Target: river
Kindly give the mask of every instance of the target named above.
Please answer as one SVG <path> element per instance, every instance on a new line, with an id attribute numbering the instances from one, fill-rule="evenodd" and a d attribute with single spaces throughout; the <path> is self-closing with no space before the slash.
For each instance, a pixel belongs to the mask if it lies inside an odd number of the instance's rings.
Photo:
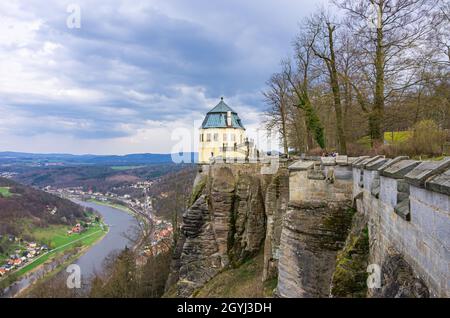
<path id="1" fill-rule="evenodd" d="M 83 206 L 92 208 L 102 215 L 104 221 L 109 227 L 109 232 L 99 241 L 85 252 L 75 263 L 80 266 L 82 278 L 82 285 L 86 284 L 89 279 L 96 271 L 100 271 L 106 257 L 111 253 L 125 248 L 126 246 L 131 247 L 133 244 L 128 237 L 134 234 L 134 229 L 138 224 L 136 219 L 129 214 L 121 210 L 107 206 L 96 204 L 96 203 L 73 200 L 76 203 Z M 27 287 L 39 277 L 43 274 L 44 269 L 41 268 L 19 280 L 5 291 L 3 297 L 13 297 L 21 290 Z"/>

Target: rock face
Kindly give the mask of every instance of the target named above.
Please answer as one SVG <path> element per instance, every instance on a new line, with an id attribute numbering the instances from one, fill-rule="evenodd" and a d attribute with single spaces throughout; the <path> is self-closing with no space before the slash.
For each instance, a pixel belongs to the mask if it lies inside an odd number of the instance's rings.
<path id="1" fill-rule="evenodd" d="M 372 297 L 395 298 L 429 298 L 429 292 L 427 287 L 423 281 L 415 276 L 411 267 L 400 254 L 394 254 L 387 257 L 381 268 L 382 277 L 380 289 L 375 289 Z"/>
<path id="2" fill-rule="evenodd" d="M 229 254 L 231 259 L 234 263 L 238 263 L 248 257 L 256 254 L 260 249 L 265 238 L 266 216 L 265 217 L 264 202 L 260 182 L 257 177 L 248 175 L 242 175 L 239 178 L 236 188 L 236 192 L 234 200 L 234 207 L 232 211 L 230 224 L 233 228 L 229 231 L 230 235 L 229 240 Z"/>
<path id="3" fill-rule="evenodd" d="M 168 284 L 177 281 L 177 295 L 181 297 L 188 297 L 193 295 L 197 289 L 202 286 L 220 271 L 228 266 L 238 265 L 247 258 L 255 255 L 261 250 L 266 234 L 266 222 L 264 185 L 266 180 L 251 167 L 252 171 L 248 171 L 245 166 L 233 165 L 213 165 L 206 171 L 202 172 L 203 176 L 197 179 L 192 199 L 193 203 L 183 216 L 183 220 L 181 228 L 182 236 L 173 257 L 172 266 L 172 273 Z"/>
<path id="4" fill-rule="evenodd" d="M 280 253 L 280 243 L 282 227 L 282 221 L 288 207 L 289 195 L 289 177 L 287 168 L 283 168 L 276 174 L 267 188 L 265 202 L 265 208 L 267 221 L 266 230 L 266 236 L 264 250 L 264 256 L 263 281 L 264 281 L 278 277 L 278 264 Z"/>
<path id="5" fill-rule="evenodd" d="M 211 215 L 208 206 L 205 195 L 201 195 L 190 209 L 184 214 L 183 219 L 182 232 L 186 239 L 184 243 L 180 260 L 180 264 L 178 288 L 178 294 L 182 297 L 187 297 L 191 295 L 193 291 L 214 276 L 221 268 L 222 260 L 219 251 L 219 242 L 216 238 Z"/>
<path id="6" fill-rule="evenodd" d="M 289 206 L 283 222 L 280 245 L 280 257 L 278 269 L 279 273 L 278 278 L 277 295 L 281 297 L 328 297 L 330 293 L 330 285 L 335 268 L 337 252 L 343 247 L 349 230 L 352 218 L 352 211 L 347 208 L 351 203 L 351 168 L 346 166 L 340 166 L 330 167 L 328 161 L 324 165 L 318 162 L 312 165 L 298 164 L 289 167 Z M 324 179 L 332 170 L 334 177 L 328 181 Z M 322 175 L 324 178 L 317 178 L 316 175 Z"/>
<path id="7" fill-rule="evenodd" d="M 332 279 L 330 297 L 359 297 L 357 298 L 366 297 L 367 293 L 367 281 L 368 275 L 367 270 L 369 263 L 369 241 L 367 223 L 367 217 L 362 213 L 356 211 L 353 217 L 352 224 L 349 234 L 345 242 L 343 249 L 338 253 L 336 261 L 336 267 Z"/>
<path id="8" fill-rule="evenodd" d="M 279 266 L 278 289 L 278 295 L 282 297 L 298 297 L 302 298 L 319 297 L 329 297 L 331 280 L 335 267 L 337 251 L 343 247 L 351 221 L 351 212 L 341 206 L 335 206 L 322 202 L 299 203 L 295 204 L 291 202 L 283 223 L 281 238 L 281 253 Z"/>

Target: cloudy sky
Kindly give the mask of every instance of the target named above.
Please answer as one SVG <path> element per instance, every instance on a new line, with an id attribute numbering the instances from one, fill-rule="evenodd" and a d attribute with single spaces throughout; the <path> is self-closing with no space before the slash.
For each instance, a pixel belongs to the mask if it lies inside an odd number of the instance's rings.
<path id="1" fill-rule="evenodd" d="M 317 7 L 319 1 L 309 0 L 157 0 L 103 0 L 75 1 L 9 0 L 0 2 L 0 151 L 49 152 L 108 154 L 140 153 L 144 152 L 161 153 L 172 152 L 175 142 L 173 131 L 189 132 L 197 129 L 207 111 L 219 102 L 221 96 L 239 113 L 251 136 L 255 135 L 265 108 L 261 94 L 268 77 L 279 68 L 279 61 L 291 54 L 291 43 L 298 29 L 298 20 L 308 15 Z M 75 16 L 68 6 L 73 3 L 80 8 L 81 28 L 68 28 L 67 21 L 69 16 Z"/>

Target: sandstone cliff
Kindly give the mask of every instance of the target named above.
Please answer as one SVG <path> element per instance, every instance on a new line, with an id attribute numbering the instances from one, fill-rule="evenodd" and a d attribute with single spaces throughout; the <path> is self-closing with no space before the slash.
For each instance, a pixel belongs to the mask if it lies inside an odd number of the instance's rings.
<path id="1" fill-rule="evenodd" d="M 270 237 L 281 230 L 282 209 L 287 203 L 287 192 L 279 189 L 286 187 L 287 171 L 282 169 L 275 175 L 260 175 L 258 165 L 224 165 L 204 166 L 197 176 L 192 197 L 192 206 L 184 213 L 181 234 L 172 262 L 172 272 L 169 278 L 168 287 L 176 282 L 177 296 L 188 297 L 224 269 L 238 266 L 248 259 L 256 255 L 263 249 L 268 229 Z M 267 263 L 273 262 L 278 246 L 276 238 L 272 247 L 267 247 Z M 271 203 L 266 205 L 267 195 Z M 284 185 L 281 178 L 284 170 Z M 268 219 L 271 225 L 267 229 Z M 280 199 L 283 195 L 284 200 Z"/>

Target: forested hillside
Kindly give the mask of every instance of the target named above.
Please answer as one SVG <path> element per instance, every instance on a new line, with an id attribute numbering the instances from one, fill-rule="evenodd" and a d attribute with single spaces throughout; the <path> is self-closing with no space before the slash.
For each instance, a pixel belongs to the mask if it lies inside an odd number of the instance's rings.
<path id="1" fill-rule="evenodd" d="M 191 166 L 187 166 L 180 170 L 171 172 L 159 178 L 149 190 L 149 194 L 154 198 L 153 203 L 154 210 L 156 211 L 157 215 L 164 217 L 164 218 L 173 220 L 174 215 L 177 214 L 179 219 L 188 206 L 189 200 L 191 194 L 195 176 L 197 172 L 197 167 L 193 165 Z"/>
<path id="2" fill-rule="evenodd" d="M 26 226 L 38 226 L 43 227 L 49 224 L 72 224 L 77 220 L 84 218 L 84 209 L 72 202 L 33 188 L 28 186 L 23 185 L 8 179 L 0 178 L 0 235 L 21 235 Z"/>

